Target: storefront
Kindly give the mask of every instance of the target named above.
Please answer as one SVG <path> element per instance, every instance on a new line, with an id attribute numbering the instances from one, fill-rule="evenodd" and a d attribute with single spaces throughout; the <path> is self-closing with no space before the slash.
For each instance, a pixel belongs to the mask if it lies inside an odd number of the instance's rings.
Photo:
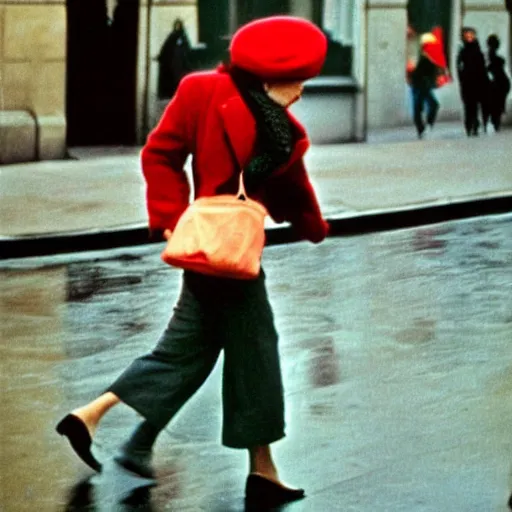
<path id="1" fill-rule="evenodd" d="M 293 112 L 307 126 L 313 142 L 324 143 L 365 140 L 367 130 L 410 124 L 411 120 L 408 86 L 405 79 L 405 69 L 408 53 L 407 27 L 412 24 L 419 34 L 436 26 L 442 26 L 449 68 L 453 75 L 461 25 L 472 24 L 486 37 L 488 32 L 499 33 L 504 50 L 510 47 L 509 19 L 504 0 L 251 0 L 210 0 L 178 1 L 154 0 L 140 7 L 139 36 L 137 120 L 139 142 L 157 121 L 169 98 L 159 94 L 159 56 L 176 20 L 182 20 L 190 45 L 190 63 L 192 69 L 210 69 L 227 58 L 230 38 L 239 26 L 254 18 L 275 14 L 292 14 L 310 19 L 322 28 L 329 41 L 328 56 L 321 76 L 307 82 L 303 99 L 293 107 Z M 438 92 L 442 106 L 440 120 L 460 120 L 461 112 L 458 86 L 456 80 Z"/>
<path id="2" fill-rule="evenodd" d="M 4 42 L 0 47 L 0 64 L 2 93 L 0 108 L 0 163 L 40 159 L 63 158 L 69 145 L 142 144 L 170 98 L 162 87 L 162 52 L 178 19 L 182 21 L 189 46 L 190 70 L 211 68 L 226 58 L 230 37 L 240 25 L 254 18 L 274 14 L 292 14 L 310 19 L 321 27 L 329 41 L 327 61 L 321 76 L 307 82 L 303 99 L 292 110 L 307 126 L 313 142 L 325 143 L 364 140 L 368 130 L 403 125 L 411 123 L 408 89 L 405 79 L 405 66 L 411 48 L 408 39 L 408 25 L 420 34 L 434 24 L 443 26 L 449 67 L 453 73 L 461 25 L 475 26 L 482 41 L 491 33 L 498 34 L 502 42 L 501 50 L 510 69 L 510 9 L 510 0 L 214 0 L 47 0 L 0 0 L 0 27 Z M 458 85 L 455 81 L 439 91 L 440 119 L 460 119 L 461 113 Z"/>

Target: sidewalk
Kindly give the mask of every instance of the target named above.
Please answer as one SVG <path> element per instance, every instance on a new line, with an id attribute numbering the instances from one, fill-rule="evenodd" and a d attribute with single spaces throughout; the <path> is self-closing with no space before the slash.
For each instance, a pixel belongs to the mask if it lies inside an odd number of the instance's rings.
<path id="1" fill-rule="evenodd" d="M 512 131 L 508 129 L 498 134 L 483 135 L 478 138 L 466 138 L 459 123 L 442 123 L 424 140 L 416 140 L 413 127 L 393 129 L 371 134 L 368 143 L 312 146 L 306 156 L 306 163 L 325 215 L 339 233 L 362 229 L 365 221 L 372 219 L 373 229 L 387 217 L 390 226 L 397 227 L 414 221 L 412 211 L 418 222 L 430 222 L 427 211 L 442 216 L 459 215 L 466 216 L 483 204 L 487 211 L 510 209 L 507 202 L 512 196 Z M 139 165 L 139 148 L 76 148 L 70 152 L 75 159 L 11 165 L 0 167 L 0 245 L 2 258 L 80 249 L 79 238 L 89 248 L 96 246 L 132 245 L 146 242 L 146 216 L 143 181 Z M 268 223 L 269 242 L 276 243 L 290 236 L 289 230 Z M 465 208 L 466 213 L 454 213 L 453 208 Z"/>

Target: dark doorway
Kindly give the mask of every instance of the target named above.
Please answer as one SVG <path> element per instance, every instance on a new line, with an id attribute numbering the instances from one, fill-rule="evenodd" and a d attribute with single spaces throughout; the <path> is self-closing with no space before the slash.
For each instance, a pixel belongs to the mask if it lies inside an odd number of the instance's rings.
<path id="1" fill-rule="evenodd" d="M 139 0 L 118 0 L 112 19 L 109 19 L 105 0 L 67 0 L 68 37 L 67 42 L 67 95 L 66 99 L 67 135 L 67 146 L 134 144 L 136 140 L 136 67 Z"/>

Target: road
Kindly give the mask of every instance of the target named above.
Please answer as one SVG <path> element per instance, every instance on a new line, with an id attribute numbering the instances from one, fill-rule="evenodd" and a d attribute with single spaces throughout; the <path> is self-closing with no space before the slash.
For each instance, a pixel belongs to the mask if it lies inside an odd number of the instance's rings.
<path id="1" fill-rule="evenodd" d="M 512 486 L 512 214 L 360 236 L 332 238 L 317 246 L 305 243 L 266 247 L 264 265 L 278 328 L 286 392 L 288 437 L 276 444 L 276 456 L 285 480 L 305 487 L 308 498 L 285 508 L 290 512 L 502 512 L 507 510 L 505 503 Z M 158 244 L 100 252 L 1 261 L 1 424 L 2 512 L 75 510 L 132 510 L 129 506 L 116 504 L 116 489 L 105 475 L 73 497 L 72 487 L 91 474 L 53 429 L 62 414 L 100 393 L 134 357 L 151 349 L 169 316 L 178 291 L 181 273 L 160 263 Z M 246 454 L 220 446 L 220 364 L 207 382 L 158 439 L 155 460 L 159 484 L 152 492 L 152 510 L 227 512 L 242 510 Z M 136 414 L 122 405 L 105 417 L 94 441 L 98 458 L 107 459 L 136 422 Z"/>

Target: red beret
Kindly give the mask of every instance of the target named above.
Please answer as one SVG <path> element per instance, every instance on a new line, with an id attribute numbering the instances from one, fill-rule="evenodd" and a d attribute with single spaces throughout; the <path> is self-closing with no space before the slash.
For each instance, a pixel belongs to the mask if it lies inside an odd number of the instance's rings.
<path id="1" fill-rule="evenodd" d="M 325 59 L 327 48 L 327 39 L 321 30 L 314 24 L 304 19 L 290 16 L 273 16 L 255 20 L 241 27 L 233 36 L 230 47 L 231 64 L 255 75 L 264 80 L 290 81 L 305 80 L 319 74 Z"/>

